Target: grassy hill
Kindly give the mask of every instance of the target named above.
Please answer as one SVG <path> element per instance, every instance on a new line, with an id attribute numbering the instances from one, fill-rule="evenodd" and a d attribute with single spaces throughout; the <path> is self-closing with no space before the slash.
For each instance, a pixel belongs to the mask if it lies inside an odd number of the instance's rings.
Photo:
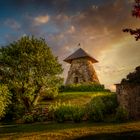
<path id="1" fill-rule="evenodd" d="M 80 105 L 84 105 L 88 103 L 88 101 L 89 103 L 91 99 L 98 96 L 106 95 L 115 94 L 111 92 L 61 92 L 63 93 L 59 93 L 59 94 L 54 100 L 42 101 L 41 100 L 40 105 L 44 106 L 52 104 L 59 101 L 63 102 L 67 102 L 65 103 L 70 102 L 72 104 Z"/>

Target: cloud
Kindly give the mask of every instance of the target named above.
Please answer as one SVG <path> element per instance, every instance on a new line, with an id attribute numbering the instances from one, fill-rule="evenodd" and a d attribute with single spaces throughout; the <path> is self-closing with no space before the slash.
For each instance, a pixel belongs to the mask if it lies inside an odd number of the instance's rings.
<path id="1" fill-rule="evenodd" d="M 7 7 L 7 5 L 10 5 L 10 7 L 15 9 L 16 7 L 16 9 L 25 11 L 30 8 L 31 9 L 35 9 L 34 10 L 33 12 L 37 14 L 38 12 L 43 11 L 50 9 L 52 9 L 52 11 L 55 10 L 55 12 L 60 13 L 64 13 L 62 12 L 67 11 L 67 3 L 71 0 L 15 0 L 9 1 L 11 0 L 5 0 L 7 1 L 3 1 L 1 2 L 0 0 L 0 7 L 5 6 L 3 7 Z M 32 10 L 28 10 L 30 11 Z M 9 6 L 8 7 L 9 9 Z"/>
<path id="2" fill-rule="evenodd" d="M 76 29 L 73 34 L 66 34 L 69 28 L 65 29 L 64 41 L 60 41 L 64 43 L 60 52 L 58 51 L 61 57 L 63 53 L 63 59 L 70 54 L 73 49 L 73 51 L 77 48 L 77 44 L 80 42 L 85 50 L 99 61 L 99 63 L 95 64 L 95 68 L 99 77 L 99 80 L 104 84 L 113 89 L 114 89 L 114 86 L 109 86 L 115 83 L 119 83 L 125 76 L 137 66 L 138 66 L 140 61 L 140 57 L 139 53 L 140 51 L 140 47 L 138 47 L 138 42 L 135 41 L 133 37 L 128 34 L 122 32 L 122 29 L 128 27 L 133 27 L 131 28 L 139 27 L 139 21 L 131 16 L 131 9 L 132 4 L 128 1 L 117 0 L 115 1 L 110 1 L 104 4 L 99 6 L 96 9 L 92 6 L 87 8 L 79 13 L 72 16 L 67 19 L 67 22 Z M 68 66 L 65 66 L 64 61 L 63 63 L 65 68 L 64 75 L 67 73 Z M 71 49 L 65 50 L 63 46 L 69 46 Z M 132 51 L 133 53 L 135 55 L 132 55 Z M 63 25 L 63 22 L 60 23 Z"/>
<path id="3" fill-rule="evenodd" d="M 67 31 L 68 35 L 69 34 L 75 33 L 76 30 L 74 26 L 72 24 L 69 29 Z"/>
<path id="4" fill-rule="evenodd" d="M 4 25 L 10 27 L 12 29 L 16 30 L 20 29 L 21 26 L 16 20 L 12 19 L 7 19 L 4 21 Z"/>
<path id="5" fill-rule="evenodd" d="M 37 25 L 47 24 L 49 22 L 50 16 L 48 15 L 41 15 L 36 17 L 35 17 L 33 21 L 34 23 L 34 25 L 39 26 Z"/>
<path id="6" fill-rule="evenodd" d="M 77 49 L 77 44 L 81 42 L 81 47 L 86 50 L 89 54 L 100 62 L 94 65 L 95 69 L 102 84 L 104 84 L 108 87 L 114 89 L 114 86 L 111 86 L 115 83 L 118 83 L 123 78 L 138 65 L 140 61 L 140 57 L 139 53 L 140 51 L 139 42 L 136 42 L 133 37 L 126 33 L 122 33 L 122 29 L 127 27 L 130 28 L 134 28 L 139 27 L 139 19 L 133 18 L 131 15 L 131 11 L 134 0 L 102 0 L 98 3 L 97 1 L 85 0 L 59 0 L 34 0 L 34 6 L 37 6 L 39 10 L 37 12 L 33 10 L 32 12 L 28 11 L 27 15 L 25 16 L 23 21 L 19 28 L 15 23 L 11 25 L 10 21 L 5 24 L 11 26 L 10 28 L 16 29 L 22 28 L 22 32 L 28 35 L 34 35 L 37 37 L 41 37 L 45 38 L 49 45 L 53 50 L 54 54 L 58 57 L 64 68 L 64 77 L 66 77 L 68 69 L 70 65 L 62 61 L 67 57 Z M 27 0 L 20 1 L 16 0 L 14 1 L 18 1 L 17 7 L 31 5 L 31 1 Z M 7 36 L 8 41 L 15 35 L 11 34 Z"/>

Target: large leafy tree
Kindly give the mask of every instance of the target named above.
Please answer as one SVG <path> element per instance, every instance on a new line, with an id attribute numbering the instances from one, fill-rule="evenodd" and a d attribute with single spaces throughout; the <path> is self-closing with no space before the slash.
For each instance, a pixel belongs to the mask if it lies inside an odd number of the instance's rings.
<path id="1" fill-rule="evenodd" d="M 135 0 L 135 4 L 134 4 L 132 12 L 132 16 L 137 17 L 135 18 L 140 18 L 140 0 Z M 136 41 L 138 41 L 140 38 L 140 28 L 134 29 L 127 28 L 122 31 L 127 32 L 131 33 L 130 34 L 135 36 Z"/>
<path id="2" fill-rule="evenodd" d="M 26 110 L 26 111 L 30 111 L 31 108 L 37 104 L 39 98 L 45 90 L 46 94 L 51 90 L 57 90 L 57 87 L 61 84 L 62 80 L 62 78 L 60 78 L 59 74 L 61 74 L 62 70 L 61 64 L 58 63 L 57 57 L 56 56 L 55 58 L 50 49 L 43 38 L 38 39 L 31 37 L 26 36 L 24 37 L 23 37 L 19 40 L 12 43 L 6 46 L 0 48 L 0 61 L 2 65 L 0 68 L 1 76 L 1 83 L 4 84 L 8 85 L 9 90 L 12 92 L 12 102 L 19 104 L 23 104 Z"/>

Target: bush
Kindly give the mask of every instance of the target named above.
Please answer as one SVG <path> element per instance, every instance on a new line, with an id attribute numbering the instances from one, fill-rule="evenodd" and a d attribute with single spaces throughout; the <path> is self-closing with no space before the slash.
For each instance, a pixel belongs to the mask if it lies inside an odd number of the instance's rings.
<path id="1" fill-rule="evenodd" d="M 115 113 L 116 108 L 118 107 L 117 96 L 115 93 L 105 93 L 107 94 L 103 94 L 97 97 L 100 97 L 105 105 L 104 113 L 106 114 L 110 114 Z M 96 100 L 96 98 L 95 96 L 93 100 Z"/>
<path id="2" fill-rule="evenodd" d="M 24 123 L 33 123 L 34 122 L 34 118 L 32 113 L 28 113 L 24 115 L 23 118 L 22 118 Z"/>
<path id="3" fill-rule="evenodd" d="M 72 106 L 69 102 L 68 104 L 59 102 L 57 103 L 53 106 L 52 105 L 54 120 L 56 120 L 58 122 L 63 122 L 67 120 L 72 120 Z"/>
<path id="4" fill-rule="evenodd" d="M 96 122 L 103 121 L 104 116 L 105 104 L 104 104 L 102 99 L 99 97 L 95 99 L 93 97 L 93 101 L 92 99 L 89 104 L 88 103 L 86 110 L 87 108 L 86 112 L 87 110 L 88 119 Z"/>
<path id="5" fill-rule="evenodd" d="M 94 95 L 92 99 L 88 105 L 87 104 L 87 109 L 88 119 L 95 121 L 103 121 L 105 119 L 105 115 L 110 115 L 115 114 L 116 108 L 118 107 L 117 98 L 116 94 L 112 93 L 106 93 L 104 94 L 98 94 Z"/>
<path id="6" fill-rule="evenodd" d="M 46 109 L 38 108 L 34 108 L 32 112 L 28 113 L 25 114 L 22 119 L 24 123 L 29 123 L 38 122 L 42 122 L 47 120 L 48 118 L 47 119 L 48 115 L 47 117 L 48 113 L 47 108 Z"/>
<path id="7" fill-rule="evenodd" d="M 94 83 L 85 83 L 81 84 L 73 84 L 65 86 L 61 86 L 59 89 L 60 92 L 71 92 L 71 91 L 73 92 L 76 91 L 74 92 L 78 91 L 86 92 L 90 91 L 88 92 L 92 91 L 90 92 L 95 91 L 110 91 L 105 89 L 104 90 L 104 85 L 102 85 Z"/>
<path id="8" fill-rule="evenodd" d="M 48 116 L 47 112 L 48 114 L 48 109 L 46 108 L 44 109 L 40 107 L 36 108 L 34 108 L 32 112 L 34 120 L 34 122 L 42 122 L 47 120 L 47 114 Z"/>
<path id="9" fill-rule="evenodd" d="M 43 96 L 43 100 L 51 100 L 58 96 L 58 89 L 56 88 L 52 88 L 48 90 L 46 90 L 44 91 Z"/>
<path id="10" fill-rule="evenodd" d="M 70 117 L 68 111 L 69 113 L 69 106 L 68 106 L 63 105 L 59 107 L 54 113 L 54 117 L 57 122 L 63 122 L 69 118 Z M 68 116 L 69 116 L 69 117 L 68 118 Z"/>
<path id="11" fill-rule="evenodd" d="M 85 114 L 85 109 L 82 107 L 78 106 L 74 105 L 76 106 L 73 106 L 72 113 L 72 118 L 74 122 L 81 122 L 82 121 Z"/>
<path id="12" fill-rule="evenodd" d="M 6 113 L 8 105 L 11 103 L 11 99 L 10 101 L 11 97 L 10 93 L 6 85 L 0 85 L 0 118 L 1 120 L 2 116 L 3 118 Z"/>
<path id="13" fill-rule="evenodd" d="M 116 121 L 119 122 L 123 122 L 127 120 L 128 120 L 128 113 L 126 109 L 124 107 L 120 106 L 119 106 L 116 111 Z"/>
<path id="14" fill-rule="evenodd" d="M 56 104 L 50 106 L 49 109 L 49 118 L 58 122 L 70 121 L 79 122 L 83 119 L 84 113 L 84 108 L 76 105 L 72 105 L 69 103 L 66 104 L 66 103 L 57 102 Z"/>
<path id="15" fill-rule="evenodd" d="M 12 103 L 9 108 L 7 116 L 8 115 L 12 114 L 11 115 L 12 117 L 10 118 L 16 120 L 20 118 L 21 118 L 21 115 L 22 117 L 25 113 L 25 109 L 24 105 L 18 102 L 14 103 Z"/>
<path id="16" fill-rule="evenodd" d="M 22 117 L 25 113 L 25 107 L 22 103 L 17 100 L 19 99 L 14 99 L 12 94 L 11 102 L 7 108 L 5 118 L 4 116 L 4 121 L 7 121 L 5 122 L 10 121 L 17 120 L 21 118 L 21 115 Z"/>

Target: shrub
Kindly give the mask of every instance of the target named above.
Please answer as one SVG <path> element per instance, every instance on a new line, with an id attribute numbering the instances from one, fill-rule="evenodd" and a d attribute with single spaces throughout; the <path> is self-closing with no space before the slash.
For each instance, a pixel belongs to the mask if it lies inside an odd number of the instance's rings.
<path id="1" fill-rule="evenodd" d="M 34 122 L 34 118 L 32 113 L 28 113 L 24 115 L 23 118 L 22 118 L 24 123 L 33 123 Z"/>
<path id="2" fill-rule="evenodd" d="M 63 122 L 67 119 L 65 118 L 68 117 L 68 112 L 67 108 L 68 110 L 68 106 L 60 106 L 54 113 L 55 120 L 59 122 Z"/>
<path id="3" fill-rule="evenodd" d="M 59 103 L 61 102 L 56 102 L 56 103 L 49 106 L 48 109 L 48 118 L 51 120 L 55 120 L 56 118 L 56 117 L 55 114 L 56 116 L 55 112 L 57 111 L 61 104 Z"/>
<path id="4" fill-rule="evenodd" d="M 17 120 L 21 118 L 21 115 L 22 117 L 25 113 L 25 109 L 24 105 L 17 100 L 14 100 L 12 97 L 11 102 L 7 108 L 5 118 L 4 116 L 4 121 L 7 121 L 5 122 L 10 121 Z"/>
<path id="5" fill-rule="evenodd" d="M 52 88 L 48 90 L 45 90 L 43 94 L 43 100 L 51 100 L 58 96 L 58 90 L 55 86 L 55 88 Z"/>
<path id="6" fill-rule="evenodd" d="M 103 94 L 97 94 L 93 95 L 93 97 L 89 104 L 88 103 L 86 109 L 87 111 L 88 119 L 95 121 L 103 121 L 105 118 L 105 116 L 115 114 L 116 108 L 118 107 L 117 98 L 116 94 L 112 93 L 105 93 Z"/>
<path id="7" fill-rule="evenodd" d="M 14 103 L 12 103 L 10 108 L 9 106 L 8 116 L 10 113 L 12 115 L 12 119 L 17 119 L 21 118 L 21 115 L 22 117 L 25 113 L 25 109 L 24 105 L 18 102 Z"/>
<path id="8" fill-rule="evenodd" d="M 69 103 L 64 103 L 58 102 L 55 104 L 50 106 L 49 109 L 49 118 L 58 122 L 71 121 L 78 122 L 82 120 L 84 115 L 84 108 L 76 105 L 73 105 Z"/>
<path id="9" fill-rule="evenodd" d="M 59 122 L 63 122 L 67 120 L 72 120 L 72 115 L 71 117 L 72 113 L 72 105 L 70 103 L 66 104 L 67 103 L 60 103 L 60 102 L 56 104 L 54 114 L 54 119 Z"/>
<path id="10" fill-rule="evenodd" d="M 102 85 L 94 83 L 84 83 L 80 84 L 73 84 L 65 86 L 61 86 L 59 89 L 60 92 L 67 92 L 76 91 L 74 92 L 78 91 L 86 92 L 90 91 L 88 92 L 93 91 L 110 91 L 105 89 L 104 90 L 104 85 Z"/>
<path id="11" fill-rule="evenodd" d="M 119 122 L 123 122 L 127 120 L 128 120 L 128 113 L 126 109 L 124 107 L 120 106 L 117 108 L 116 115 L 116 121 Z"/>
<path id="12" fill-rule="evenodd" d="M 3 118 L 6 113 L 7 108 L 8 106 L 11 102 L 10 98 L 11 100 L 11 96 L 10 93 L 6 85 L 0 85 L 0 118 L 1 120 L 2 116 Z"/>
<path id="13" fill-rule="evenodd" d="M 46 107 L 45 109 L 41 108 L 36 108 L 32 111 L 33 117 L 35 122 L 42 122 L 47 120 L 48 119 L 48 115 L 47 117 L 48 113 L 48 109 Z"/>
<path id="14" fill-rule="evenodd" d="M 29 123 L 38 122 L 42 122 L 47 120 L 48 118 L 47 119 L 48 115 L 47 117 L 48 114 L 47 109 L 39 108 L 35 108 L 31 111 L 33 112 L 27 113 L 25 114 L 22 119 L 24 123 Z"/>
<path id="15" fill-rule="evenodd" d="M 83 119 L 85 113 L 85 109 L 82 107 L 78 106 L 74 105 L 76 106 L 73 106 L 72 113 L 72 118 L 74 122 L 81 122 Z"/>
<path id="16" fill-rule="evenodd" d="M 95 99 L 93 98 L 87 106 L 86 110 L 87 108 L 87 111 L 88 119 L 96 122 L 101 121 L 103 121 L 104 114 L 105 104 L 104 104 L 102 99 L 99 97 Z"/>
<path id="17" fill-rule="evenodd" d="M 104 113 L 106 114 L 110 114 L 115 113 L 116 108 L 118 107 L 117 96 L 115 93 L 108 93 L 104 94 L 101 94 L 103 95 L 99 96 L 102 100 L 105 105 Z M 96 98 L 95 99 L 96 101 Z"/>

